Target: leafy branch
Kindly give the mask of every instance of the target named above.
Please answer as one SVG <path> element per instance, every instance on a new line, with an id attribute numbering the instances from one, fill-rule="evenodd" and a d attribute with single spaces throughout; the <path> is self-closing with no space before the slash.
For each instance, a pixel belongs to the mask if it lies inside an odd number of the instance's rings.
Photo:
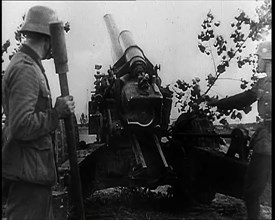
<path id="1" fill-rule="evenodd" d="M 208 74 L 206 79 L 207 83 L 207 88 L 204 93 L 200 89 L 200 81 L 198 77 L 192 80 L 192 83 L 188 83 L 183 80 L 177 80 L 175 85 L 176 101 L 175 106 L 178 106 L 178 112 L 195 112 L 199 115 L 208 117 L 210 120 L 219 119 L 224 116 L 230 116 L 233 119 L 237 118 L 241 119 L 242 115 L 240 111 L 234 110 L 213 110 L 213 108 L 206 105 L 205 102 L 214 99 L 220 98 L 217 96 L 210 98 L 207 94 L 213 87 L 218 79 L 221 79 L 221 75 L 226 72 L 227 68 L 234 63 L 237 64 L 238 68 L 242 68 L 246 64 L 250 64 L 252 72 L 250 86 L 251 86 L 257 81 L 256 72 L 256 60 L 254 55 L 250 53 L 248 56 L 244 57 L 241 56 L 248 40 L 254 41 L 258 41 L 263 38 L 266 33 L 271 30 L 271 0 L 265 0 L 264 4 L 259 8 L 255 9 L 258 16 L 258 21 L 254 21 L 247 16 L 244 11 L 240 11 L 238 15 L 234 17 L 234 22 L 231 23 L 232 32 L 228 40 L 216 32 L 220 27 L 221 21 L 216 21 L 214 15 L 209 11 L 206 16 L 201 25 L 202 29 L 200 34 L 198 36 L 198 47 L 200 51 L 208 56 L 210 55 L 214 66 L 214 74 Z M 241 78 L 239 81 L 241 82 L 241 89 L 247 88 L 249 82 Z M 245 114 L 251 111 L 251 106 L 242 109 Z M 215 60 L 214 52 L 216 53 L 216 57 L 220 59 L 220 61 L 217 65 Z M 220 122 L 225 124 L 225 117 Z M 229 47 L 228 41 L 230 41 L 231 47 Z"/>

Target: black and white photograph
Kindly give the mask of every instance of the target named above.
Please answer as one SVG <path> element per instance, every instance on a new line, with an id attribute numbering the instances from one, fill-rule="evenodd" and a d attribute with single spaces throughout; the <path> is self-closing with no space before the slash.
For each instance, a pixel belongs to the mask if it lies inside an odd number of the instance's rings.
<path id="1" fill-rule="evenodd" d="M 271 166 L 272 126 L 272 55 L 272 0 L 237 0 L 119 1 L 88 1 L 2 1 L 2 97 L 1 101 L 2 135 L 2 220 L 184 220 L 272 220 L 272 170 Z"/>

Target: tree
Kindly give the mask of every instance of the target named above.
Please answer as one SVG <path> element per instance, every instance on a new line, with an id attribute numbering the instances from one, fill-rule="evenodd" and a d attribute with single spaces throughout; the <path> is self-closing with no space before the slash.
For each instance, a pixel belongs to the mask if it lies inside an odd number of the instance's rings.
<path id="1" fill-rule="evenodd" d="M 20 30 L 23 24 L 23 21 L 19 24 L 19 25 L 14 33 L 15 35 L 16 46 L 11 53 L 11 54 L 8 53 L 8 49 L 11 45 L 9 38 L 2 46 L 2 63 L 6 61 L 3 58 L 4 53 L 8 54 L 9 59 L 10 61 L 13 56 L 18 50 L 22 44 L 23 40 L 24 40 L 24 36 L 20 33 Z M 3 69 L 2 72 L 2 76 L 3 76 L 5 72 Z M 24 20 L 25 16 L 24 14 L 21 19 Z"/>
<path id="2" fill-rule="evenodd" d="M 209 11 L 202 23 L 202 29 L 200 34 L 198 34 L 198 47 L 200 52 L 211 58 L 214 66 L 214 72 L 208 74 L 206 78 L 207 84 L 207 89 L 203 92 L 200 87 L 200 78 L 195 77 L 190 84 L 182 80 L 177 80 L 174 89 L 176 96 L 176 105 L 179 112 L 193 112 L 199 116 L 207 116 L 211 121 L 220 120 L 220 123 L 227 124 L 226 116 L 229 116 L 233 119 L 237 118 L 242 119 L 242 111 L 232 110 L 217 110 L 212 107 L 207 106 L 204 102 L 214 99 L 218 99 L 218 96 L 213 97 L 209 97 L 208 93 L 216 83 L 227 70 L 230 65 L 237 64 L 238 68 L 241 68 L 245 65 L 249 65 L 251 69 L 251 81 L 249 82 L 241 78 L 239 81 L 241 89 L 246 89 L 248 85 L 252 86 L 257 79 L 256 75 L 256 60 L 254 55 L 250 53 L 248 56 L 242 56 L 248 41 L 260 41 L 271 29 L 272 20 L 271 15 L 271 0 L 265 0 L 261 7 L 256 8 L 256 12 L 258 17 L 257 21 L 253 20 L 243 11 L 239 11 L 238 15 L 234 17 L 234 21 L 232 22 L 230 27 L 232 31 L 228 40 L 223 35 L 217 34 L 219 28 L 221 23 L 215 19 L 214 15 Z M 252 108 L 250 106 L 243 109 L 243 112 L 247 114 Z"/>

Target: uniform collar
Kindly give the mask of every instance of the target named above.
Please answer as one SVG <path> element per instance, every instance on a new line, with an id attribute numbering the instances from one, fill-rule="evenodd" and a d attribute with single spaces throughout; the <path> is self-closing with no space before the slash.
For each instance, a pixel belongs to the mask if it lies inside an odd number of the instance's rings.
<path id="1" fill-rule="evenodd" d="M 35 52 L 32 48 L 25 44 L 22 44 L 22 46 L 19 51 L 24 53 L 31 57 L 38 65 L 43 73 L 45 72 L 45 69 L 43 67 L 40 56 Z"/>

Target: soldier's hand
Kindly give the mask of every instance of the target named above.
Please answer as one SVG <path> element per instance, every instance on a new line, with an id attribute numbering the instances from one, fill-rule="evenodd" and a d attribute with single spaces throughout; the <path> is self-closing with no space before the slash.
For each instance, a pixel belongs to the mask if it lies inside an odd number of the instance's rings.
<path id="1" fill-rule="evenodd" d="M 67 96 L 63 97 L 57 97 L 56 100 L 55 106 L 54 108 L 56 109 L 59 118 L 64 118 L 68 117 L 71 113 L 74 113 L 75 106 L 75 102 L 73 101 L 73 97 L 71 96 Z"/>
<path id="2" fill-rule="evenodd" d="M 219 101 L 209 101 L 205 103 L 209 106 L 217 106 L 218 102 Z"/>

